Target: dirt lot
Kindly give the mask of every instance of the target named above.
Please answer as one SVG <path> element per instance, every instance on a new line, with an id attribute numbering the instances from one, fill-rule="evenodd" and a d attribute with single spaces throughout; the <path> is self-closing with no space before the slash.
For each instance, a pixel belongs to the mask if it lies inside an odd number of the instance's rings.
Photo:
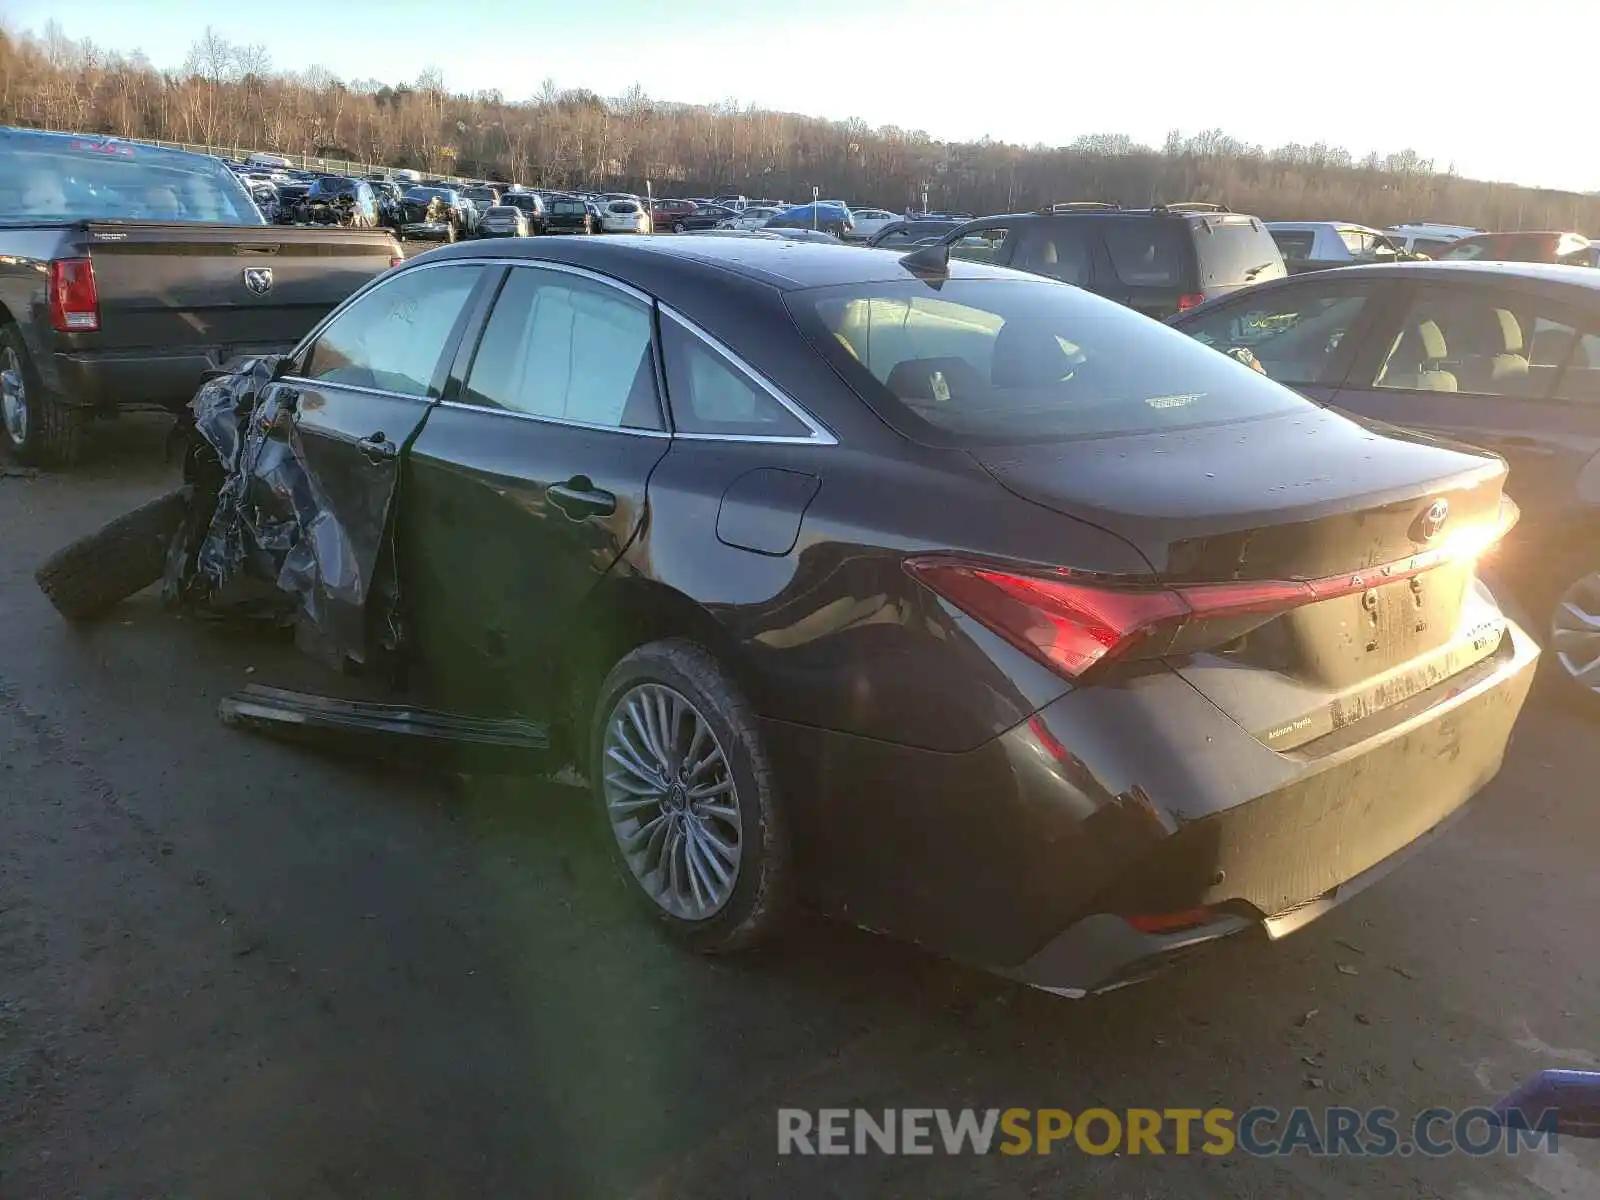
<path id="1" fill-rule="evenodd" d="M 716 965 L 675 952 L 639 920 L 604 867 L 579 791 L 551 784 L 503 782 L 450 786 L 327 759 L 223 729 L 216 700 L 246 680 L 295 682 L 305 668 L 281 646 L 164 615 L 153 596 L 138 597 L 99 629 L 75 634 L 58 621 L 30 579 L 37 558 L 164 486 L 159 423 L 130 418 L 98 428 L 89 465 L 71 477 L 0 474 L 0 1107 L 0 1195 L 7 1197 L 1012 1197 L 1593 1197 L 1600 1194 L 1600 1145 L 1564 1143 L 1559 1155 L 1324 1160 L 1080 1155 L 779 1160 L 777 1107 L 1389 1106 L 1402 1112 L 1480 1104 L 1542 1066 L 1595 1066 L 1600 1048 L 1598 739 L 1564 714 L 1530 709 L 1505 772 L 1464 822 L 1418 859 L 1332 916 L 1278 945 L 1234 944 L 1157 981 L 1079 1005 L 1024 991 L 852 930 L 811 922 L 775 953 Z"/>

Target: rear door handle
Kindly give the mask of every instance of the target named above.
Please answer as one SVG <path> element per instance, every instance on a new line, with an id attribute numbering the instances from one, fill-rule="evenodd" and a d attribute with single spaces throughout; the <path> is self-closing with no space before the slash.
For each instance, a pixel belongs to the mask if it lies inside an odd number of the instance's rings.
<path id="1" fill-rule="evenodd" d="M 598 488 L 585 476 L 576 476 L 562 484 L 551 485 L 546 491 L 547 499 L 570 519 L 580 521 L 593 516 L 609 516 L 616 511 L 616 498 L 614 494 Z"/>
<path id="2" fill-rule="evenodd" d="M 384 432 L 380 431 L 357 441 L 357 446 L 369 462 L 376 465 L 396 457 L 398 453 L 398 445 L 387 439 Z"/>

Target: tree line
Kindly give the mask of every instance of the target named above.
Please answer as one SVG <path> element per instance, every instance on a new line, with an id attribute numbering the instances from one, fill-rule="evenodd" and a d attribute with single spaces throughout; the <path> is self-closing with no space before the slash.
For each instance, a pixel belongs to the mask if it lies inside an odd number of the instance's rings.
<path id="1" fill-rule="evenodd" d="M 732 104 L 693 106 L 654 100 L 637 87 L 613 99 L 545 81 L 531 99 L 511 102 L 498 92 L 453 93 L 437 70 L 405 83 L 337 78 L 328 70 L 276 71 L 263 47 L 231 43 L 209 27 L 176 69 L 160 69 L 141 53 L 124 53 L 67 38 L 53 22 L 40 34 L 0 32 L 0 124 L 366 161 L 385 166 L 543 186 L 643 191 L 648 180 L 658 195 L 739 194 L 802 201 L 813 194 L 897 210 L 914 206 L 988 214 L 1081 199 L 1135 206 L 1179 200 L 1211 201 L 1270 219 L 1342 219 L 1383 226 L 1410 220 L 1432 220 L 1497 229 L 1559 229 L 1600 234 L 1600 197 L 1466 179 L 1411 150 L 1363 157 L 1322 143 L 1268 148 L 1239 141 L 1220 130 L 1172 134 L 1157 148 L 1118 134 L 1085 135 L 1064 146 L 942 142 L 923 131 L 829 120 Z"/>

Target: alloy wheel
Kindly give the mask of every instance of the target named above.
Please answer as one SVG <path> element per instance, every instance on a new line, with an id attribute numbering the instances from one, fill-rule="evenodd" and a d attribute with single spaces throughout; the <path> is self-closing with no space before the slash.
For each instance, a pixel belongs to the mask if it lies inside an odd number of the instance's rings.
<path id="1" fill-rule="evenodd" d="M 6 346 L 0 352 L 0 414 L 7 435 L 14 447 L 22 447 L 27 441 L 29 425 L 29 414 L 24 371 L 20 357 L 14 346 Z"/>
<path id="2" fill-rule="evenodd" d="M 1600 694 L 1600 572 L 1590 572 L 1569 585 L 1557 600 L 1551 619 L 1551 649 L 1561 670 L 1579 687 Z"/>
<path id="3" fill-rule="evenodd" d="M 726 907 L 737 882 L 743 845 L 737 788 L 726 753 L 704 715 L 680 692 L 657 682 L 633 686 L 615 704 L 604 734 L 602 790 L 613 834 L 635 880 L 660 910 L 685 921 L 704 921 Z"/>

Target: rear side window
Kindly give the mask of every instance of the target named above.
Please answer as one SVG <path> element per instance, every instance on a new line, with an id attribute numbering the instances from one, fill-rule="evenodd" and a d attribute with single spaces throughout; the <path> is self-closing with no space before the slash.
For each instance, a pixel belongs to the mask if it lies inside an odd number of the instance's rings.
<path id="1" fill-rule="evenodd" d="M 934 284 L 912 281 L 865 283 L 792 292 L 786 297 L 797 320 L 814 345 L 865 400 L 906 436 L 950 446 L 1170 430 L 1290 411 L 1308 402 L 1256 372 L 1139 313 L 1083 290 L 1042 281 L 957 278 Z"/>
<path id="2" fill-rule="evenodd" d="M 1132 287 L 1182 288 L 1188 273 L 1187 230 L 1183 222 L 1157 219 L 1127 220 L 1095 218 L 1095 229 L 1101 229 L 1114 272 L 1123 284 Z"/>
<path id="3" fill-rule="evenodd" d="M 1089 231 L 1082 222 L 1054 221 L 1045 220 L 1027 223 L 1020 231 L 1016 250 L 1009 265 L 1016 269 L 1081 286 L 1090 283 L 1093 265 L 1093 245 Z"/>
<path id="4" fill-rule="evenodd" d="M 656 395 L 650 310 L 647 306 L 609 286 L 577 276 L 534 268 L 513 268 L 497 300 L 471 367 L 464 397 L 468 403 L 526 414 L 611 428 L 660 428 Z"/>
<path id="5" fill-rule="evenodd" d="M 661 324 L 664 363 L 675 430 L 680 433 L 727 436 L 808 438 L 812 430 L 731 359 L 675 319 L 664 317 Z"/>
<path id="6" fill-rule="evenodd" d="M 1265 228 L 1252 220 L 1204 221 L 1195 227 L 1194 238 L 1199 261 L 1202 291 L 1222 286 L 1262 282 L 1285 275 L 1284 256 Z"/>

